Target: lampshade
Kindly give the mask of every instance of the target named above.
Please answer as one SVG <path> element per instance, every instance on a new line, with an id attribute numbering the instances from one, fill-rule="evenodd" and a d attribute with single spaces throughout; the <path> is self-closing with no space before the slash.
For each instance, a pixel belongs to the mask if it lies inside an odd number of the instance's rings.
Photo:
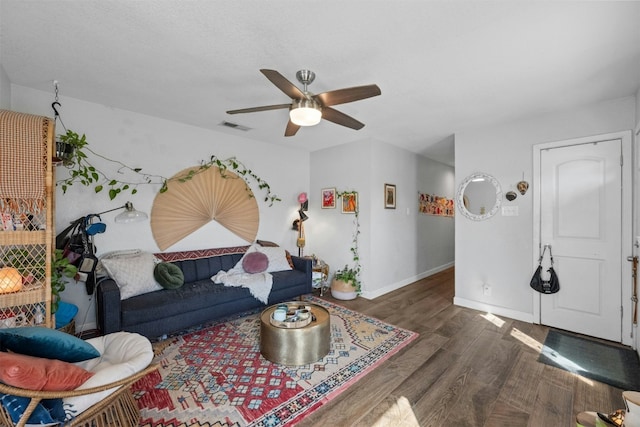
<path id="1" fill-rule="evenodd" d="M 321 108 L 315 100 L 311 99 L 303 99 L 301 100 L 293 100 L 289 114 L 291 122 L 299 126 L 312 126 L 318 124 L 322 117 Z"/>
<path id="2" fill-rule="evenodd" d="M 5 267 L 0 269 L 0 293 L 5 293 L 16 292 L 21 290 L 23 286 L 22 276 L 18 270 L 12 267 Z"/>
<path id="3" fill-rule="evenodd" d="M 116 223 L 129 223 L 142 221 L 147 219 L 148 215 L 144 212 L 138 211 L 134 208 L 131 202 L 128 202 L 120 208 L 125 208 L 125 211 L 117 215 L 114 219 Z"/>

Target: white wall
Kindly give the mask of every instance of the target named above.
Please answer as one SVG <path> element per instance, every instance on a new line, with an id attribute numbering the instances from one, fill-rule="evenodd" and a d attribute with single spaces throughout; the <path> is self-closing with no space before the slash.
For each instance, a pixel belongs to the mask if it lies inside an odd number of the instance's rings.
<path id="1" fill-rule="evenodd" d="M 532 192 L 530 188 L 526 195 L 520 196 L 512 202 L 503 201 L 503 205 L 518 206 L 519 216 L 503 217 L 499 211 L 493 218 L 479 222 L 472 221 L 461 215 L 456 215 L 455 257 L 456 261 L 456 304 L 500 314 L 527 321 L 532 321 L 533 305 L 532 290 L 528 286 L 534 267 L 532 263 L 533 255 Z M 515 184 L 524 177 L 530 184 L 532 177 L 532 145 L 540 143 L 631 129 L 635 126 L 635 97 L 627 97 L 570 111 L 560 112 L 504 125 L 466 130 L 457 133 L 455 145 L 456 163 L 456 187 L 471 173 L 479 171 L 493 175 L 500 183 L 504 192 L 515 188 Z M 484 296 L 481 285 L 486 282 L 492 286 L 492 296 Z"/>
<path id="2" fill-rule="evenodd" d="M 0 109 L 10 109 L 11 105 L 11 86 L 7 73 L 0 62 Z"/>
<path id="3" fill-rule="evenodd" d="M 263 200 L 264 193 L 252 184 L 260 212 L 260 222 L 258 238 L 277 242 L 292 252 L 296 252 L 295 235 L 290 232 L 291 223 L 297 214 L 297 193 L 309 190 L 309 152 L 255 141 L 109 107 L 62 96 L 58 99 L 62 106 L 59 111 L 67 128 L 87 135 L 89 147 L 102 154 L 142 169 L 146 172 L 169 177 L 187 167 L 196 165 L 214 155 L 222 159 L 234 156 L 270 184 L 272 191 L 283 199 L 270 208 Z M 58 187 L 56 197 L 56 230 L 63 230 L 72 220 L 82 216 L 122 206 L 127 201 L 131 201 L 137 209 L 150 213 L 155 195 L 159 189 L 159 185 L 140 185 L 137 195 L 123 194 L 111 202 L 106 192 L 95 194 L 92 188 L 74 185 L 64 195 Z M 107 225 L 107 231 L 95 238 L 98 255 L 108 251 L 137 248 L 153 252 L 159 251 L 153 238 L 149 222 L 130 224 L 117 224 L 112 220 L 119 212 L 104 214 L 102 219 Z M 212 222 L 184 240 L 167 249 L 167 251 L 222 247 L 249 244 L 216 223 Z M 12 90 L 12 109 L 16 111 L 51 116 L 52 94 L 13 85 Z M 76 322 L 80 327 L 91 328 L 96 325 L 92 302 L 81 285 L 70 284 L 63 294 L 63 299 L 81 306 Z M 96 159 L 97 166 L 111 172 L 115 172 L 114 165 Z M 56 167 L 57 180 L 67 174 L 65 167 Z M 56 133 L 63 133 L 62 127 L 58 124 Z"/>
<path id="4" fill-rule="evenodd" d="M 636 101 L 636 105 L 635 110 L 636 114 L 635 116 L 636 120 L 635 121 L 636 125 L 636 129 L 640 128 L 640 88 L 636 93 L 636 98 L 635 96 Z"/>
<path id="5" fill-rule="evenodd" d="M 350 251 L 354 228 L 352 215 L 342 214 L 338 205 L 336 209 L 320 209 L 321 188 L 336 187 L 338 191 L 355 190 L 359 191 L 359 213 L 360 223 L 359 248 L 362 270 L 362 295 L 366 298 L 374 298 L 441 270 L 453 264 L 454 223 L 452 219 L 418 214 L 418 191 L 432 193 L 453 198 L 454 188 L 454 177 L 453 168 L 388 144 L 373 140 L 367 140 L 314 152 L 311 156 L 311 170 L 310 219 L 304 224 L 308 243 L 304 253 L 314 253 L 330 265 L 332 273 L 346 264 L 353 264 Z M 396 184 L 396 209 L 384 209 L 384 183 Z"/>
<path id="6" fill-rule="evenodd" d="M 635 130 L 633 133 L 633 145 L 635 160 L 635 165 L 633 178 L 635 186 L 633 196 L 634 194 L 634 236 L 640 235 L 640 217 L 639 212 L 640 198 L 639 193 L 640 189 L 640 185 L 638 185 L 638 180 L 640 176 L 640 172 L 638 170 L 640 167 L 640 161 L 638 161 L 638 156 L 640 152 L 639 144 L 640 142 L 640 87 L 635 95 Z M 636 350 L 640 355 L 640 337 L 638 337 L 637 330 L 634 330 L 635 338 L 635 346 Z M 635 256 L 639 255 L 639 248 L 634 245 Z"/>

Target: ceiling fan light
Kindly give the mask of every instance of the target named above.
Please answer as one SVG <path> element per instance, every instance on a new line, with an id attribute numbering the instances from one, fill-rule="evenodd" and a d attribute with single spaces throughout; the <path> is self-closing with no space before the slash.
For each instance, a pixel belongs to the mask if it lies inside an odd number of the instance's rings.
<path id="1" fill-rule="evenodd" d="M 289 113 L 291 122 L 299 126 L 312 126 L 318 124 L 322 117 L 321 107 L 312 99 L 304 99 L 302 100 L 294 100 Z"/>

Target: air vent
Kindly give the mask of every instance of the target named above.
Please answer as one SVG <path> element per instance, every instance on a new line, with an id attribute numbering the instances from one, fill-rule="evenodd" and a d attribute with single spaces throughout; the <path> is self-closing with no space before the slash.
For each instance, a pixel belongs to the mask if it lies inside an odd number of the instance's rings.
<path id="1" fill-rule="evenodd" d="M 234 129 L 244 131 L 248 131 L 252 129 L 249 127 L 230 122 L 226 121 L 222 121 L 219 125 Z"/>

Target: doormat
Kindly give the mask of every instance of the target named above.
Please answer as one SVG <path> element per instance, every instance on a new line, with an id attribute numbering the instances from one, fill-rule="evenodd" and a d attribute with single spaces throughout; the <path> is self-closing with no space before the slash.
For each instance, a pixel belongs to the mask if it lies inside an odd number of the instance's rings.
<path id="1" fill-rule="evenodd" d="M 616 345 L 609 345 L 605 343 L 556 330 L 550 328 L 538 361 L 590 379 L 611 385 L 624 391 L 629 390 L 640 391 L 640 364 L 637 353 L 632 349 Z"/>
<path id="2" fill-rule="evenodd" d="M 331 332 L 331 346 L 328 355 L 314 363 L 301 366 L 286 366 L 273 363 L 263 358 L 259 349 L 260 322 L 258 313 L 171 338 L 160 344 L 155 361 L 161 367 L 133 385 L 132 390 L 141 410 L 141 426 L 149 427 L 223 426 L 228 427 L 263 426 L 276 427 L 293 425 L 338 395 L 416 338 L 418 334 L 386 323 L 313 296 L 307 296 L 305 300 L 325 307 L 330 312 Z"/>

